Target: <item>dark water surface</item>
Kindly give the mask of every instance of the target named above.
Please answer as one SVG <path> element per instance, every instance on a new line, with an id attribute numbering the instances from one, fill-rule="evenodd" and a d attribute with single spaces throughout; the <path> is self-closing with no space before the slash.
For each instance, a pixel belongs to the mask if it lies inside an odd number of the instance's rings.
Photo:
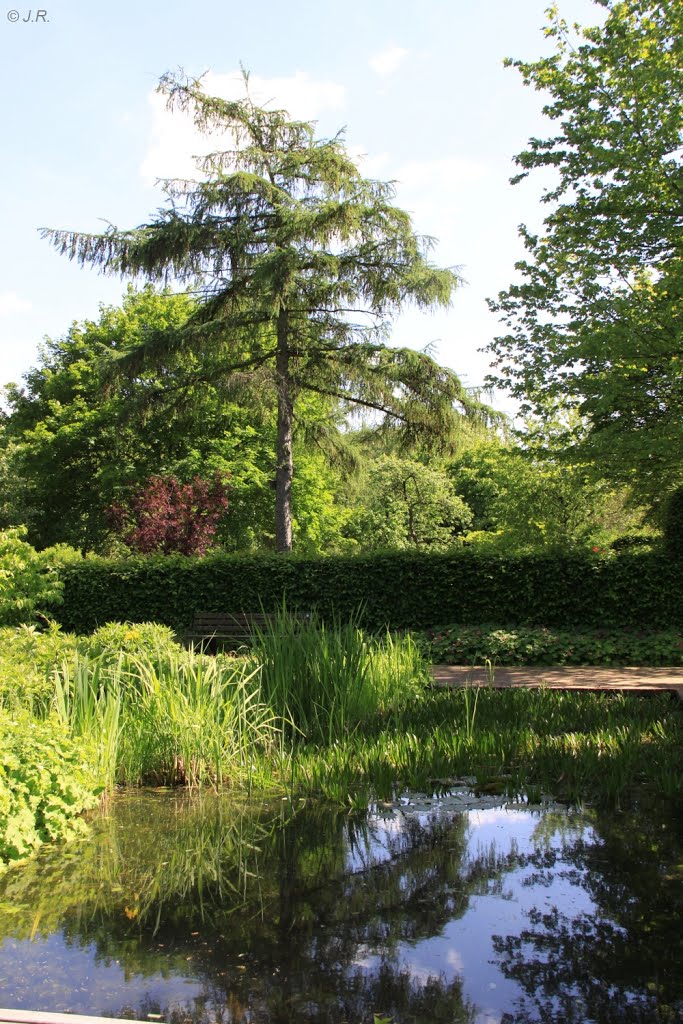
<path id="1" fill-rule="evenodd" d="M 683 842 L 681 818 L 670 806 L 608 813 L 506 805 L 494 797 L 477 802 L 464 791 L 436 801 L 416 797 L 356 818 L 309 803 L 246 801 L 163 792 L 117 795 L 87 841 L 47 852 L 0 877 L 0 1006 L 169 1020 L 297 1024 L 372 1024 L 374 1012 L 405 1024 L 484 1024 L 672 1022 L 683 1021 L 682 917 Z"/>

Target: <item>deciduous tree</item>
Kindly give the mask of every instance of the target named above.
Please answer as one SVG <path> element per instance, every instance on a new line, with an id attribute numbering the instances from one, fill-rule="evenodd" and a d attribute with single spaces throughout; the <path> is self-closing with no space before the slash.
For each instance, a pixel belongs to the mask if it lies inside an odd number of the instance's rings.
<path id="1" fill-rule="evenodd" d="M 119 531 L 128 546 L 141 553 L 177 553 L 185 555 L 204 555 L 214 540 L 220 520 L 226 514 L 228 507 L 228 483 L 217 473 L 211 482 L 196 476 L 188 483 L 183 484 L 174 476 L 152 476 L 141 491 L 133 497 L 128 509 L 118 505 L 110 510 Z"/>
<path id="2" fill-rule="evenodd" d="M 595 0 L 606 15 L 602 26 L 572 32 L 553 6 L 546 33 L 557 46 L 554 55 L 535 62 L 511 61 L 527 84 L 550 95 L 543 112 L 557 125 L 553 136 L 532 139 L 516 159 L 520 171 L 513 182 L 540 168 L 555 174 L 543 197 L 551 209 L 539 234 L 520 228 L 529 257 L 517 265 L 521 278 L 491 304 L 509 330 L 490 345 L 499 372 L 492 382 L 521 399 L 523 410 L 545 415 L 558 402 L 570 401 L 578 407 L 588 427 L 567 431 L 566 440 L 576 458 L 633 485 L 652 502 L 683 479 L 683 32 L 683 6 L 679 0 Z"/>

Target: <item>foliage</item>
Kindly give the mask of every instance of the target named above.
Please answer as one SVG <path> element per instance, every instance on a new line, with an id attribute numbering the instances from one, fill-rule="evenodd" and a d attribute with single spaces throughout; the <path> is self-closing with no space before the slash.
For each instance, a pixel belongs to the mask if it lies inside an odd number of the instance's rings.
<path id="1" fill-rule="evenodd" d="M 0 421 L 0 524 L 27 523 L 30 541 L 40 548 L 58 541 L 109 554 L 125 554 L 126 548 L 114 532 L 109 510 L 113 505 L 127 508 L 151 475 L 174 476 L 187 485 L 193 478 L 230 480 L 230 513 L 217 525 L 216 546 L 233 551 L 272 550 L 274 545 L 273 490 L 276 468 L 276 418 L 266 394 L 226 390 L 205 352 L 170 355 L 164 363 L 139 368 L 133 381 L 105 372 L 117 355 L 140 346 L 146 338 L 178 328 L 194 309 L 189 297 L 146 288 L 138 293 L 129 288 L 121 306 L 102 306 L 97 321 L 75 322 L 63 338 L 45 342 L 39 365 L 26 375 L 24 387 L 7 387 L 8 416 Z M 297 469 L 293 484 L 295 542 L 302 552 L 322 553 L 348 546 L 341 533 L 348 512 L 336 500 L 342 485 L 341 466 L 348 459 L 340 414 L 333 400 L 311 393 L 300 397 L 294 429 L 294 453 Z"/>
<path id="2" fill-rule="evenodd" d="M 360 609 L 360 624 L 372 630 L 431 627 L 443 621 L 475 625 L 488 621 L 507 626 L 538 624 L 563 628 L 679 628 L 683 613 L 683 569 L 679 563 L 657 552 L 592 553 L 552 553 L 518 556 L 479 553 L 467 548 L 451 553 L 393 553 L 324 558 L 295 556 L 284 561 L 273 555 L 241 556 L 210 554 L 200 560 L 178 556 L 133 558 L 121 561 L 92 558 L 63 569 L 64 605 L 54 612 L 65 629 L 85 635 L 108 622 L 160 622 L 168 625 L 181 635 L 190 628 L 195 611 L 237 612 L 274 611 L 285 598 L 290 609 L 317 610 L 325 620 L 350 618 Z"/>
<path id="3" fill-rule="evenodd" d="M 683 559 L 683 487 L 680 487 L 670 495 L 665 511 L 664 524 L 664 541 L 666 550 L 670 557 L 677 559 Z"/>
<path id="4" fill-rule="evenodd" d="M 91 750 L 73 742 L 60 724 L 53 719 L 38 721 L 25 711 L 15 709 L 10 713 L 0 707 L 0 871 L 7 865 L 27 857 L 42 843 L 82 836 L 87 830 L 79 815 L 98 803 L 99 780 L 91 767 Z"/>
<path id="5" fill-rule="evenodd" d="M 643 513 L 625 507 L 627 494 L 602 480 L 596 480 L 587 466 L 563 464 L 561 452 L 512 446 L 490 439 L 470 447 L 452 462 L 450 469 L 455 490 L 474 510 L 474 532 L 465 538 L 468 543 L 494 550 L 520 553 L 538 551 L 548 548 L 605 548 L 616 535 L 638 528 Z"/>
<path id="6" fill-rule="evenodd" d="M 599 665 L 683 666 L 683 634 L 679 631 L 650 632 L 641 630 L 619 631 L 613 630 L 573 631 L 544 627 L 502 628 L 491 625 L 450 625 L 435 628 L 415 637 L 431 663 L 470 664 L 483 664 L 488 661 L 495 665 Z"/>
<path id="7" fill-rule="evenodd" d="M 194 394 L 186 378 L 189 363 L 170 360 L 159 371 L 141 369 L 134 381 L 104 386 L 103 365 L 150 334 L 167 332 L 186 320 L 193 303 L 185 296 L 147 290 L 137 293 L 129 289 L 120 307 L 102 305 L 97 321 L 74 322 L 63 338 L 45 340 L 38 366 L 26 373 L 24 386 L 9 385 L 5 390 L 9 411 L 0 440 L 5 454 L 3 487 L 11 489 L 5 512 L 9 521 L 27 523 L 31 542 L 41 547 L 64 541 L 89 550 L 104 545 L 111 531 L 106 510 L 152 474 L 172 465 L 197 433 L 188 406 Z M 206 395 L 205 424 L 213 428 L 227 421 L 215 414 L 215 404 Z M 144 423 L 138 409 L 146 405 Z"/>
<path id="8" fill-rule="evenodd" d="M 439 785 L 448 790 L 462 776 L 474 776 L 478 787 L 517 796 L 533 786 L 573 802 L 591 799 L 611 806 L 642 788 L 644 778 L 654 794 L 677 794 L 681 781 L 681 750 L 683 723 L 675 700 L 668 694 L 642 697 L 527 688 L 500 690 L 484 687 L 476 691 L 476 712 L 470 687 L 434 691 L 385 728 L 381 723 L 370 723 L 362 732 L 332 745 L 305 748 L 298 753 L 292 768 L 292 788 L 336 797 L 340 803 L 351 792 L 389 800 L 404 787 L 430 793 Z"/>
<path id="9" fill-rule="evenodd" d="M 355 497 L 354 506 L 346 533 L 355 540 L 361 550 L 378 549 L 416 549 L 443 550 L 457 545 L 472 523 L 472 513 L 464 501 L 455 492 L 452 482 L 444 472 L 415 460 L 392 455 L 383 455 L 369 463 L 366 472 L 365 485 Z"/>
<path id="10" fill-rule="evenodd" d="M 193 788 L 207 783 L 218 787 L 230 783 L 250 784 L 263 755 L 269 753 L 279 734 L 279 723 L 268 707 L 260 701 L 256 679 L 258 668 L 240 659 L 218 659 L 178 648 L 167 651 L 164 657 L 140 655 L 136 659 L 121 657 L 115 662 L 102 659 L 77 658 L 72 664 L 65 663 L 55 677 L 55 700 L 59 714 L 74 736 L 81 737 L 97 750 L 99 772 L 109 789 L 116 783 L 185 784 Z"/>
<path id="11" fill-rule="evenodd" d="M 58 604 L 61 598 L 62 583 L 57 574 L 53 554 L 49 551 L 39 553 L 23 539 L 26 535 L 25 527 L 16 527 L 0 532 L 0 625 L 29 623 L 38 617 L 42 617 L 48 608 Z"/>
<path id="12" fill-rule="evenodd" d="M 565 400 L 578 407 L 587 424 L 567 430 L 566 442 L 577 461 L 593 463 L 597 472 L 628 483 L 652 504 L 680 484 L 683 416 L 681 361 L 683 270 L 680 191 L 683 132 L 683 7 L 675 0 L 654 4 L 646 0 L 599 0 L 607 12 L 603 26 L 583 30 L 576 42 L 553 6 L 546 34 L 556 42 L 556 54 L 535 62 L 509 61 L 519 70 L 525 83 L 549 94 L 544 112 L 557 125 L 554 136 L 534 139 L 515 159 L 520 169 L 516 182 L 535 169 L 550 169 L 554 177 L 543 198 L 552 208 L 539 235 L 520 228 L 529 258 L 517 265 L 522 278 L 490 304 L 510 331 L 490 345 L 500 371 L 495 381 L 542 416 Z"/>
<path id="13" fill-rule="evenodd" d="M 130 514 L 121 506 L 116 506 L 111 510 L 119 531 L 126 543 L 132 550 L 142 553 L 160 552 L 164 554 L 175 552 L 185 555 L 204 555 L 215 537 L 219 523 L 228 509 L 228 486 L 217 472 L 211 482 L 195 476 L 190 483 L 183 484 L 174 476 L 151 476 L 142 491 L 132 498 Z"/>
<path id="14" fill-rule="evenodd" d="M 60 253 L 109 273 L 139 275 L 150 281 L 175 279 L 203 289 L 196 309 L 186 324 L 173 331 L 152 333 L 118 363 L 130 372 L 187 352 L 203 352 L 198 378 L 220 379 L 225 387 L 266 395 L 277 404 L 275 526 L 277 551 L 292 548 L 293 426 L 302 392 L 310 391 L 336 401 L 372 409 L 409 429 L 443 434 L 461 413 L 485 417 L 485 409 L 469 394 L 452 371 L 438 366 L 426 353 L 385 347 L 389 316 L 409 302 L 423 308 L 448 305 L 458 279 L 453 271 L 435 267 L 428 259 L 429 242 L 415 234 L 408 215 L 392 205 L 394 186 L 362 178 L 340 139 L 315 139 L 313 124 L 291 120 L 285 111 L 259 108 L 250 97 L 244 73 L 245 97 L 237 103 L 206 95 L 200 81 L 166 73 L 157 90 L 167 97 L 168 107 L 190 115 L 198 131 L 227 133 L 228 148 L 197 161 L 204 181 L 169 181 L 164 187 L 172 204 L 151 222 L 126 232 L 112 227 L 100 235 L 43 230 Z"/>
<path id="15" fill-rule="evenodd" d="M 122 657 L 126 659 L 154 659 L 159 660 L 168 655 L 180 653 L 180 645 L 176 643 L 175 635 L 169 627 L 153 622 L 122 623 L 110 622 L 95 630 L 91 635 L 78 637 L 78 649 L 90 658 L 114 664 Z"/>
<path id="16" fill-rule="evenodd" d="M 291 615 L 283 608 L 266 627 L 256 632 L 253 657 L 261 667 L 261 695 L 281 721 L 289 723 L 295 741 L 330 743 L 352 733 L 373 717 L 403 708 L 418 695 L 427 679 L 424 661 L 411 637 L 394 638 L 389 635 L 381 639 L 366 636 L 353 616 L 347 623 L 335 619 L 328 625 L 315 614 L 307 618 Z"/>
<path id="17" fill-rule="evenodd" d="M 0 707 L 10 710 L 21 708 L 31 711 L 39 717 L 45 717 L 50 710 L 54 689 L 52 677 L 54 669 L 66 659 L 72 658 L 76 650 L 78 640 L 72 635 L 63 633 L 56 623 L 51 623 L 47 630 L 41 632 L 34 626 L 0 627 Z"/>

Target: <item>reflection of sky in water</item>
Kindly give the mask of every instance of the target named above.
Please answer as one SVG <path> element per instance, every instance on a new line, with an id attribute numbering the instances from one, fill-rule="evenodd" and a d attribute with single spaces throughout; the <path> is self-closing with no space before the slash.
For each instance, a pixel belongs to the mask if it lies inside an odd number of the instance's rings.
<path id="1" fill-rule="evenodd" d="M 464 916 L 448 923 L 439 935 L 414 945 L 400 943 L 399 959 L 415 979 L 425 981 L 431 976 L 442 976 L 448 982 L 460 975 L 464 980 L 463 994 L 477 1005 L 477 1024 L 499 1024 L 502 1014 L 512 1006 L 520 991 L 516 983 L 505 978 L 494 964 L 493 934 L 518 935 L 526 925 L 528 912 L 535 908 L 544 913 L 556 905 L 571 917 L 594 912 L 595 906 L 585 890 L 567 878 L 558 877 L 567 866 L 559 856 L 550 875 L 535 883 L 531 880 L 534 870 L 531 866 L 504 872 L 502 879 L 502 892 L 472 896 Z M 468 855 L 470 859 L 493 848 L 499 857 L 515 851 L 521 856 L 532 854 L 538 845 L 537 830 L 543 814 L 502 807 L 468 811 Z M 570 831 L 592 835 L 585 823 L 576 822 Z M 555 835 L 551 845 L 560 852 L 561 844 Z"/>
<path id="2" fill-rule="evenodd" d="M 455 791 L 441 800 L 419 795 L 397 807 L 376 808 L 363 827 L 344 817 L 334 833 L 338 857 L 327 860 L 337 878 L 317 877 L 313 867 L 300 893 L 292 890 L 292 920 L 303 907 L 316 920 L 318 891 L 324 905 L 327 883 L 338 907 L 349 892 L 349 912 L 321 916 L 312 934 L 290 932 L 280 946 L 271 932 L 271 946 L 258 946 L 268 922 L 255 919 L 239 948 L 227 942 L 219 957 L 201 959 L 176 922 L 172 936 L 173 956 L 153 937 L 143 969 L 134 954 L 127 973 L 116 959 L 98 956 L 89 940 L 98 930 L 80 932 L 82 944 L 68 942 L 60 933 L 21 942 L 0 936 L 0 1006 L 117 1015 L 125 1005 L 141 1015 L 141 1008 L 195 1005 L 208 995 L 210 1003 L 215 972 L 227 976 L 224 991 L 238 991 L 252 1007 L 262 997 L 261 1013 L 286 972 L 299 979 L 290 994 L 304 1006 L 308 968 L 318 970 L 321 985 L 340 978 L 342 990 L 354 970 L 371 980 L 385 961 L 407 970 L 417 985 L 437 976 L 447 983 L 462 979 L 463 996 L 476 1006 L 475 1024 L 496 1024 L 519 1003 L 520 985 L 500 972 L 492 936 L 520 936 L 529 923 L 529 911 L 546 914 L 556 907 L 570 920 L 585 915 L 595 916 L 596 908 L 582 882 L 586 879 L 579 860 L 563 859 L 562 849 L 581 839 L 589 845 L 601 841 L 584 815 L 506 805 L 500 797 L 477 798 Z M 387 935 L 365 929 L 365 913 L 371 920 L 373 907 L 360 898 L 366 887 L 372 895 L 372 867 L 381 868 L 374 878 L 378 893 L 389 878 L 400 906 L 415 898 L 410 922 L 417 930 L 400 931 L 401 916 L 389 905 L 386 921 L 393 922 Z M 343 936 L 348 925 L 348 959 L 337 964 L 334 943 L 319 943 L 328 963 L 305 960 L 330 925 Z M 276 874 L 280 847 L 263 840 L 263 864 L 277 894 Z M 318 844 L 326 842 L 322 827 L 304 847 L 306 865 L 316 864 Z M 108 949 L 134 949 L 137 938 L 124 932 Z M 69 871 L 82 878 L 75 849 Z M 46 889 L 41 877 L 32 898 L 42 899 Z M 259 953 L 264 951 L 267 975 L 259 975 Z M 335 887 L 344 868 L 353 876 Z M 116 905 L 119 919 L 125 903 L 123 894 Z M 123 817 L 116 828 L 131 827 L 131 820 Z M 536 864 L 519 862 L 537 853 Z M 400 936 L 420 934 L 414 942 Z M 0 912 L 4 905 L 0 880 Z M 168 832 L 176 827 L 164 819 Z"/>
<path id="3" fill-rule="evenodd" d="M 0 1000 L 4 1005 L 19 1009 L 81 1013 L 92 1012 L 92 1007 L 97 1006 L 101 1015 L 115 1016 L 120 1012 L 123 1002 L 135 1005 L 146 1003 L 176 1004 L 182 1005 L 202 995 L 204 986 L 188 977 L 164 976 L 161 972 L 144 977 L 137 975 L 126 975 L 117 961 L 104 962 L 95 956 L 94 945 L 84 949 L 67 943 L 61 934 L 53 934 L 47 938 L 21 942 L 7 938 L 2 943 L 0 959 Z"/>

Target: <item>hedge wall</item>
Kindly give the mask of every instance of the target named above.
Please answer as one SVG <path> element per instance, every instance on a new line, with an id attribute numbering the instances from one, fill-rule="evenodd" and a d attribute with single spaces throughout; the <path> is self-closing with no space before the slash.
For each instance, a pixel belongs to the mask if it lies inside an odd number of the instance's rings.
<path id="1" fill-rule="evenodd" d="M 53 611 L 65 629 L 86 634 L 108 621 L 158 621 L 182 632 L 190 625 L 194 611 L 253 611 L 274 609 L 285 596 L 289 607 L 318 608 L 322 615 L 348 615 L 362 605 L 362 619 L 368 628 L 416 628 L 456 622 L 464 624 L 495 623 L 510 625 L 539 624 L 558 627 L 632 627 L 664 628 L 683 624 L 683 562 L 655 553 L 625 554 L 609 559 L 576 555 L 543 555 L 507 557 L 476 554 L 466 550 L 453 554 L 393 553 L 367 556 L 316 558 L 289 556 L 210 556 L 198 559 L 177 556 L 136 558 L 122 561 L 90 559 L 63 567 L 64 603 Z"/>

